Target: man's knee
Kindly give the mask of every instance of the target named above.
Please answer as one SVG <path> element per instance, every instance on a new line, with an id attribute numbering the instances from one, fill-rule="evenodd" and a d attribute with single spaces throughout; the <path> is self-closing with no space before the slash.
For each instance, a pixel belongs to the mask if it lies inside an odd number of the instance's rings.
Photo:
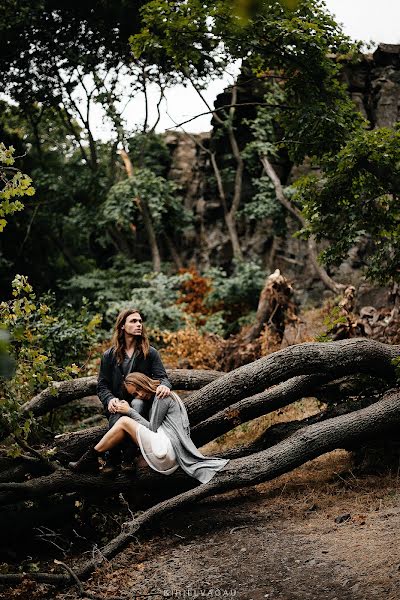
<path id="1" fill-rule="evenodd" d="M 111 414 L 109 418 L 109 430 L 123 415 L 120 413 L 113 413 L 115 414 Z"/>
<path id="2" fill-rule="evenodd" d="M 134 398 L 131 402 L 131 407 L 137 411 L 141 416 L 146 416 L 149 410 L 148 401 L 147 403 L 144 401 L 138 398 Z"/>

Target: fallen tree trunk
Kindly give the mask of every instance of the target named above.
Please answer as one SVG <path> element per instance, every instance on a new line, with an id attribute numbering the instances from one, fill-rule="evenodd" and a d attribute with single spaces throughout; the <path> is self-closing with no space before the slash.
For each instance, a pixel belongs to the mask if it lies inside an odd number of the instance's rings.
<path id="1" fill-rule="evenodd" d="M 56 451 L 55 457 L 63 463 L 67 463 L 77 459 L 88 448 L 95 445 L 108 430 L 108 425 L 101 425 L 99 426 L 93 427 L 80 431 L 66 433 L 56 436 L 54 443 L 54 447 Z"/>
<path id="2" fill-rule="evenodd" d="M 247 397 L 260 392 L 287 379 L 301 375 L 312 375 L 316 373 L 325 373 L 332 378 L 355 373 L 373 373 L 377 376 L 386 377 L 394 376 L 394 368 L 391 361 L 400 354 L 400 346 L 392 346 L 371 340 L 362 338 L 328 343 L 305 343 L 286 348 L 226 374 L 216 371 L 169 370 L 168 372 L 175 389 L 198 389 L 185 400 L 192 425 L 196 425 L 221 410 Z M 22 413 L 31 412 L 35 416 L 39 416 L 55 408 L 71 401 L 94 393 L 97 381 L 95 377 L 90 377 L 63 382 L 57 382 L 36 396 L 22 407 Z"/>
<path id="3" fill-rule="evenodd" d="M 296 401 L 315 393 L 318 387 L 328 381 L 329 377 L 324 374 L 316 374 L 295 377 L 248 398 L 243 399 L 194 426 L 191 431 L 191 437 L 196 445 L 201 446 L 211 441 L 241 424 L 256 418 L 273 412 Z"/>
<path id="4" fill-rule="evenodd" d="M 257 438 L 250 442 L 237 447 L 232 448 L 222 454 L 225 457 L 231 459 L 250 455 L 272 447 L 281 442 L 303 428 L 329 419 L 348 414 L 377 402 L 379 400 L 374 396 L 369 398 L 357 399 L 350 402 L 346 400 L 338 404 L 333 405 L 326 408 L 318 413 L 302 419 L 278 423 L 266 428 Z M 345 449 L 352 451 L 353 447 L 349 446 Z"/>
<path id="5" fill-rule="evenodd" d="M 199 390 L 188 397 L 187 404 L 192 423 L 196 424 L 233 403 L 292 377 L 325 372 L 332 378 L 359 372 L 364 373 L 372 372 L 377 376 L 387 377 L 393 374 L 392 359 L 400 355 L 400 346 L 392 346 L 363 338 L 326 343 L 305 343 L 286 348 L 226 374 L 216 371 L 198 371 L 178 369 L 167 371 L 174 389 Z M 55 383 L 22 406 L 22 413 L 30 412 L 35 416 L 40 416 L 53 409 L 76 399 L 95 394 L 97 382 L 96 376 Z M 195 406 L 200 398 L 199 406 Z"/>
<path id="6" fill-rule="evenodd" d="M 41 416 L 54 409 L 62 406 L 74 400 L 80 399 L 87 396 L 92 396 L 96 395 L 97 381 L 97 376 L 94 376 L 59 382 L 55 382 L 50 386 L 38 394 L 29 401 L 22 405 L 21 410 L 23 414 L 32 413 L 34 417 Z M 213 381 L 224 374 L 222 372 L 210 370 L 171 369 L 167 370 L 168 377 L 172 384 L 174 389 L 183 390 L 197 390 Z"/>
<path id="7" fill-rule="evenodd" d="M 273 447 L 247 457 L 234 459 L 208 483 L 199 486 L 152 507 L 133 519 L 121 533 L 102 548 L 102 557 L 109 560 L 124 548 L 143 525 L 153 521 L 166 513 L 203 498 L 242 487 L 252 486 L 275 478 L 326 452 L 352 444 L 358 444 L 372 436 L 396 431 L 400 425 L 400 389 L 386 393 L 383 399 L 368 407 L 357 411 L 306 427 Z M 33 573 L 28 576 L 37 581 L 60 583 L 70 583 L 70 576 Z M 75 571 L 79 579 L 86 579 L 99 564 L 97 560 L 89 560 Z M 12 582 L 21 581 L 25 575 L 12 574 L 0 575 L 0 582 Z"/>
<path id="8" fill-rule="evenodd" d="M 186 405 L 192 426 L 196 425 L 221 410 L 247 397 L 261 392 L 267 388 L 297 376 L 325 373 L 332 379 L 356 373 L 373 374 L 377 377 L 394 378 L 395 374 L 393 359 L 400 355 L 400 346 L 392 346 L 363 338 L 323 343 L 305 343 L 289 347 L 236 369 L 190 395 L 186 400 Z"/>
<path id="9" fill-rule="evenodd" d="M 367 386 L 366 393 L 373 393 L 377 385 L 381 393 L 386 389 L 382 387 L 383 381 L 371 377 L 368 382 L 360 381 L 360 374 L 337 380 L 330 380 L 328 376 L 323 374 L 297 376 L 249 398 L 245 398 L 191 428 L 191 436 L 195 444 L 199 447 L 215 439 L 240 424 L 269 413 L 308 396 L 315 396 L 321 401 L 329 403 L 339 402 L 346 396 L 357 396 L 360 392 L 358 388 Z M 107 426 L 97 426 L 80 431 L 63 434 L 55 438 L 56 458 L 65 464 L 72 460 L 76 460 L 90 445 L 95 445 L 107 430 Z M 191 419 L 190 406 L 188 412 Z"/>
<path id="10" fill-rule="evenodd" d="M 268 389 L 261 393 L 244 399 L 204 421 L 191 429 L 191 436 L 195 444 L 200 447 L 216 438 L 242 423 L 272 412 L 278 409 L 315 392 L 318 386 L 328 381 L 327 375 L 317 374 L 315 375 L 299 376 Z M 62 462 L 66 463 L 79 457 L 85 449 L 95 444 L 107 430 L 107 426 L 97 426 L 86 430 L 63 434 L 55 438 L 56 456 Z M 191 412 L 189 407 L 188 414 L 191 419 Z"/>
<path id="11" fill-rule="evenodd" d="M 121 474 L 115 479 L 100 475 L 82 475 L 60 468 L 56 472 L 18 483 L 0 483 L 0 504 L 11 504 L 22 500 L 43 498 L 55 493 L 64 493 L 78 492 L 84 495 L 93 494 L 104 496 L 110 495 L 134 489 L 135 493 L 140 499 L 147 491 L 164 498 L 176 493 L 181 490 L 194 485 L 194 481 L 187 478 L 179 471 L 174 475 L 166 478 L 149 469 L 145 465 L 138 469 L 134 479 L 129 475 Z M 349 404 L 346 400 L 315 415 L 301 420 L 277 424 L 269 428 L 253 441 L 247 444 L 221 452 L 213 453 L 216 457 L 236 458 L 249 455 L 271 447 L 294 433 L 301 428 L 342 414 L 346 414 L 370 403 L 379 401 L 377 396 L 362 399 L 362 403 L 353 401 Z M 301 386 L 308 382 L 296 381 L 292 391 L 301 390 Z M 67 434 L 73 437 L 79 434 Z M 293 398 L 288 400 L 287 405 L 291 402 Z M 88 432 L 79 432 L 80 435 Z M 293 384 L 292 380 L 288 383 Z"/>
<path id="12" fill-rule="evenodd" d="M 270 385 L 288 377 L 318 377 L 312 370 L 325 370 L 327 377 L 340 376 L 346 373 L 367 372 L 389 377 L 394 373 L 391 361 L 398 353 L 399 346 L 390 346 L 369 340 L 362 339 L 328 343 L 309 343 L 287 348 L 226 375 L 220 376 L 201 390 L 190 396 L 186 403 L 191 423 L 202 416 L 220 412 L 221 406 L 231 404 L 235 398 L 242 400 L 244 396 L 260 387 L 264 388 L 266 383 Z M 211 418 L 208 424 L 193 428 L 193 440 L 199 445 L 211 440 L 223 430 L 235 426 L 235 419 L 243 408 L 243 418 L 251 418 L 282 406 L 313 392 L 306 384 L 307 380 L 303 379 L 304 388 L 298 387 L 300 380 L 296 380 L 282 384 L 282 389 L 278 388 L 252 398 L 248 403 L 245 399 L 238 413 L 236 405 L 230 419 L 225 420 L 221 414 Z M 69 461 L 77 458 L 83 450 L 96 443 L 105 432 L 107 427 L 100 426 L 80 432 L 64 435 L 55 440 L 56 456 L 62 461 Z M 283 389 L 289 394 L 285 403 L 283 395 L 278 395 Z M 268 407 L 268 397 L 272 392 L 271 407 Z M 289 392 L 291 385 L 293 390 Z"/>

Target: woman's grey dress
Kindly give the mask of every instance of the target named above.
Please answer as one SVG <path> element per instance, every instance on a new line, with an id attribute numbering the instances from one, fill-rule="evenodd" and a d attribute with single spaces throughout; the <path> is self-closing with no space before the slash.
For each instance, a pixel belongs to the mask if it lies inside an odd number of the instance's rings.
<path id="1" fill-rule="evenodd" d="M 128 416 L 153 432 L 157 432 L 160 427 L 170 440 L 174 451 L 177 462 L 184 472 L 200 481 L 202 483 L 206 483 L 211 480 L 213 476 L 227 464 L 229 460 L 203 456 L 195 446 L 190 437 L 190 430 L 189 421 L 185 406 L 182 401 L 176 393 L 172 392 L 167 398 L 161 399 L 155 396 L 149 414 L 149 421 L 145 419 L 132 407 L 128 412 Z"/>

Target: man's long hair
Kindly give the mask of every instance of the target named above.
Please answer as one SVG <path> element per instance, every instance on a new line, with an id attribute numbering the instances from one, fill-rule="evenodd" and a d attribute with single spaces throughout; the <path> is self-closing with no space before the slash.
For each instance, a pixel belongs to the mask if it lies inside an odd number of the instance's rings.
<path id="1" fill-rule="evenodd" d="M 125 350 L 126 352 L 124 330 L 122 329 L 125 324 L 127 317 L 137 312 L 143 320 L 143 317 L 140 311 L 134 308 L 127 308 L 120 312 L 116 320 L 112 340 L 112 344 L 118 364 L 122 363 L 125 357 Z M 150 347 L 148 336 L 144 325 L 142 322 L 142 332 L 141 336 L 135 336 L 134 348 L 134 352 L 142 353 L 145 358 L 147 357 Z"/>

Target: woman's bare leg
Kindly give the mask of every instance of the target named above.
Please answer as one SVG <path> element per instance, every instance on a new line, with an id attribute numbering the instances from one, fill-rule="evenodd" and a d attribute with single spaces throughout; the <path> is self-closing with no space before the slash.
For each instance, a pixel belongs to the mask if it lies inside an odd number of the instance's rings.
<path id="1" fill-rule="evenodd" d="M 95 447 L 95 450 L 99 452 L 104 452 L 121 443 L 121 442 L 127 433 L 137 445 L 137 434 L 136 433 L 138 425 L 134 420 L 129 417 L 121 417 L 107 433 L 102 438 Z"/>
<path id="2" fill-rule="evenodd" d="M 101 453 L 106 451 L 120 444 L 125 437 L 125 432 L 119 424 L 119 420 L 113 427 L 104 435 L 95 447 L 95 450 Z"/>

